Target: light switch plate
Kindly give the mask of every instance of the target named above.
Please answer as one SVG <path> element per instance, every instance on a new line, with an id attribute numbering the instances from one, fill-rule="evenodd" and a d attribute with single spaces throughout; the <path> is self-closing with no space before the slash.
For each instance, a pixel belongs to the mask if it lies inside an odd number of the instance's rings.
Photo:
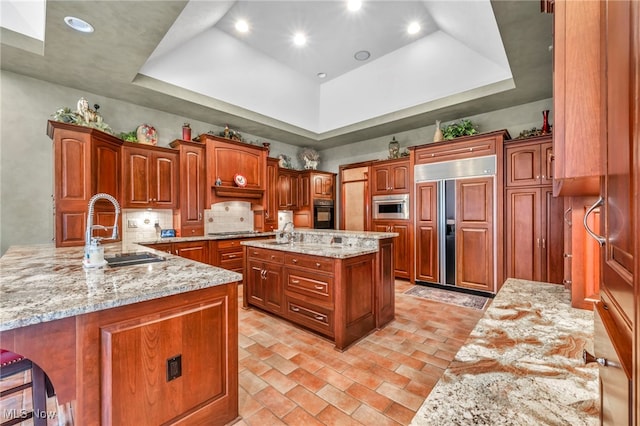
<path id="1" fill-rule="evenodd" d="M 138 222 L 134 219 L 128 219 L 127 223 L 127 227 L 130 228 L 138 228 L 137 223 Z"/>

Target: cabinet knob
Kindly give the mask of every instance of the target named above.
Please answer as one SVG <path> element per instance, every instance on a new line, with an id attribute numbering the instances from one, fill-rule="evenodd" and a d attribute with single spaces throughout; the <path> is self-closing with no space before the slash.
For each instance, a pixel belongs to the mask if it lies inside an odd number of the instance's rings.
<path id="1" fill-rule="evenodd" d="M 316 267 L 320 267 L 321 265 L 321 263 L 317 262 L 316 263 Z"/>
<path id="2" fill-rule="evenodd" d="M 568 253 L 563 253 L 563 257 L 566 258 L 572 258 L 572 254 Z"/>
<path id="3" fill-rule="evenodd" d="M 296 259 L 292 259 L 293 264 L 294 263 L 298 263 L 298 260 Z"/>

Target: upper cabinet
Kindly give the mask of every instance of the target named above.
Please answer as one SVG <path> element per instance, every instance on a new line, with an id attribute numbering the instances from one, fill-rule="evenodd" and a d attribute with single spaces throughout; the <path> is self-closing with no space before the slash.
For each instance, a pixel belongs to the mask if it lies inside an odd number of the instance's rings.
<path id="1" fill-rule="evenodd" d="M 266 187 L 266 168 L 267 148 L 204 134 L 199 137 L 206 146 L 207 191 L 206 206 L 221 201 L 237 200 L 248 201 L 254 203 L 258 200 L 262 200 Z"/>
<path id="2" fill-rule="evenodd" d="M 97 193 L 104 192 L 120 200 L 121 194 L 121 149 L 122 141 L 101 131 L 85 127 L 53 121 L 48 121 L 48 135 L 53 139 L 54 173 L 55 242 L 57 247 L 84 245 L 88 204 L 91 197 Z M 96 203 L 95 210 L 94 224 L 112 226 L 116 217 L 112 204 L 101 200 Z M 94 231 L 94 235 L 107 237 L 104 231 Z"/>
<path id="3" fill-rule="evenodd" d="M 335 199 L 335 174 L 331 173 L 314 172 L 315 171 L 310 173 L 311 181 L 311 191 L 313 199 Z"/>
<path id="4" fill-rule="evenodd" d="M 172 149 L 150 146 L 143 146 L 139 144 L 125 143 L 122 150 L 124 170 L 124 194 L 122 201 L 122 208 L 152 208 L 173 209 L 178 207 L 178 158 L 178 152 Z"/>
<path id="5" fill-rule="evenodd" d="M 264 231 L 272 231 L 278 228 L 278 179 L 279 160 L 276 158 L 267 158 L 267 171 L 266 194 L 264 201 Z"/>
<path id="6" fill-rule="evenodd" d="M 515 145 L 507 146 L 505 150 L 506 166 L 506 185 L 510 187 L 521 186 L 551 185 L 553 178 L 553 153 L 552 149 L 551 136 L 546 136 L 539 138 L 534 138 L 534 141 Z"/>
<path id="7" fill-rule="evenodd" d="M 395 159 L 385 161 L 372 165 L 372 195 L 381 195 L 399 193 L 409 193 L 410 185 L 410 163 L 408 158 L 404 159 Z"/>
<path id="8" fill-rule="evenodd" d="M 204 145 L 200 143 L 177 140 L 171 143 L 172 147 L 178 149 L 180 156 L 179 164 L 180 184 L 180 201 L 179 220 L 182 236 L 197 236 L 204 235 L 204 220 L 206 177 Z"/>
<path id="9" fill-rule="evenodd" d="M 298 173 L 296 170 L 284 169 L 279 169 L 278 174 L 277 186 L 278 188 L 277 193 L 278 205 L 278 209 L 287 210 L 298 209 Z"/>
<path id="10" fill-rule="evenodd" d="M 555 157 L 554 195 L 596 195 L 599 191 L 599 177 L 604 173 L 604 144 L 605 120 L 602 107 L 603 103 L 603 77 L 602 64 L 603 50 L 601 38 L 603 17 L 603 8 L 601 2 L 593 1 L 576 1 L 556 0 L 554 4 L 554 67 L 553 72 L 554 98 L 553 149 Z"/>

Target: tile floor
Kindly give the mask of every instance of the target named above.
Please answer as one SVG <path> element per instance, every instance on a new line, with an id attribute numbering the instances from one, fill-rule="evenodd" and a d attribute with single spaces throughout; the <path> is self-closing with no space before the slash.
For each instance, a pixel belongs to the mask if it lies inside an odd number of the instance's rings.
<path id="1" fill-rule="evenodd" d="M 317 336 L 259 311 L 242 309 L 241 296 L 239 302 L 239 413 L 242 418 L 235 426 L 252 425 L 266 426 L 277 425 L 377 425 L 408 425 L 433 387 L 485 311 L 459 307 L 403 294 L 412 284 L 398 279 L 396 283 L 396 319 L 381 330 L 371 334 L 341 353 L 335 350 L 332 343 Z M 15 407 L 28 408 L 31 395 L 25 394 L 10 401 L 3 399 L 2 408 Z M 33 424 L 29 419 L 24 425 Z"/>
<path id="2" fill-rule="evenodd" d="M 341 353 L 335 350 L 332 343 L 280 320 L 255 310 L 239 310 L 239 412 L 242 419 L 236 425 L 408 425 L 431 390 L 485 311 L 454 306 L 403 294 L 412 284 L 397 280 L 396 285 L 396 319 L 381 330 L 373 333 Z"/>

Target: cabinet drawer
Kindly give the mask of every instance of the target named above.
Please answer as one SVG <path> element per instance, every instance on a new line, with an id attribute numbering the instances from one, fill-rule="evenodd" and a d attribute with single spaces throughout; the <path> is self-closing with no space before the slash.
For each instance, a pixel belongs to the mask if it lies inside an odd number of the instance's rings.
<path id="1" fill-rule="evenodd" d="M 221 251 L 219 252 L 220 260 L 221 262 L 238 261 L 242 261 L 243 259 L 243 252 L 240 250 L 235 250 L 231 251 Z"/>
<path id="2" fill-rule="evenodd" d="M 221 240 L 217 241 L 218 248 L 220 249 L 237 248 L 241 248 L 240 240 L 235 239 L 231 239 L 229 240 Z"/>
<path id="3" fill-rule="evenodd" d="M 286 278 L 286 290 L 310 297 L 324 304 L 332 305 L 333 301 L 333 279 L 327 276 L 315 274 L 302 270 L 292 268 L 288 268 Z"/>
<path id="4" fill-rule="evenodd" d="M 292 321 L 300 325 L 310 328 L 330 337 L 334 337 L 334 318 L 331 310 L 294 298 L 288 297 L 287 300 L 286 316 Z"/>
<path id="5" fill-rule="evenodd" d="M 438 146 L 425 148 L 416 150 L 416 164 L 422 164 L 482 156 L 491 155 L 496 153 L 495 144 L 495 137 L 461 143 L 449 143 Z"/>
<path id="6" fill-rule="evenodd" d="M 332 259 L 309 256 L 294 254 L 285 254 L 285 264 L 288 265 L 299 266 L 297 267 L 307 268 L 318 271 L 329 272 L 333 272 L 333 263 L 334 263 Z"/>
<path id="7" fill-rule="evenodd" d="M 278 251 L 266 249 L 257 248 L 253 247 L 247 247 L 248 257 L 260 260 L 265 261 L 280 263 L 284 263 L 284 253 Z"/>

